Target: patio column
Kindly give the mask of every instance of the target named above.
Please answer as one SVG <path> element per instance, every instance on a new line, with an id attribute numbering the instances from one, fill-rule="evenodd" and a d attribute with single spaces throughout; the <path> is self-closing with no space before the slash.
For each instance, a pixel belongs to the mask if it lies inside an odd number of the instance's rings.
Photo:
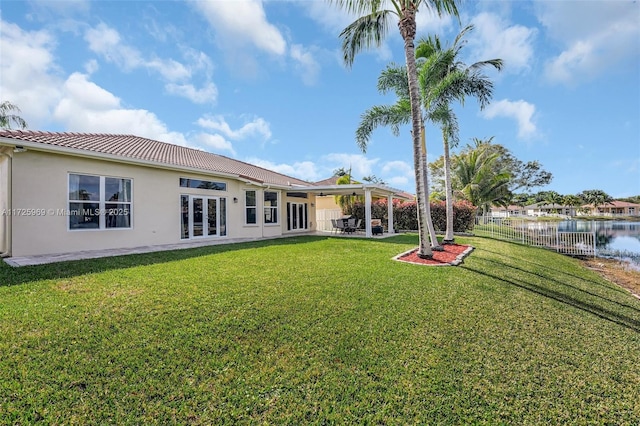
<path id="1" fill-rule="evenodd" d="M 365 237 L 369 238 L 372 237 L 371 220 L 371 205 L 372 201 L 371 192 L 369 189 L 365 189 Z"/>
<path id="2" fill-rule="evenodd" d="M 390 234 L 394 234 L 395 232 L 393 224 L 393 196 L 389 194 L 388 199 L 388 233 Z"/>

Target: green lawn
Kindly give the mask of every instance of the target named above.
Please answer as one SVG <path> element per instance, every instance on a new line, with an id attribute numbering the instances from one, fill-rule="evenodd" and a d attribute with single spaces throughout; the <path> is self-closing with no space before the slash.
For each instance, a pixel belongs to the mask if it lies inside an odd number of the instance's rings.
<path id="1" fill-rule="evenodd" d="M 640 417 L 640 301 L 581 267 L 579 261 L 547 251 L 483 238 L 458 239 L 477 248 L 460 267 L 426 267 L 391 261 L 391 257 L 418 244 L 416 235 L 403 235 L 383 240 L 305 237 L 13 269 L 3 264 L 0 273 L 0 423 L 13 424 L 217 424 L 593 424 L 638 425 Z"/>

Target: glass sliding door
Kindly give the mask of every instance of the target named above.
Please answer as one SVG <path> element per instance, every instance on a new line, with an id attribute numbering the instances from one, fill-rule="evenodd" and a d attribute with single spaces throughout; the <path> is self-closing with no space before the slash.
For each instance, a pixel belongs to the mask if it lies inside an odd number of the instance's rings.
<path id="1" fill-rule="evenodd" d="M 211 197 L 208 201 L 208 231 L 207 236 L 213 236 L 217 235 L 217 231 L 219 227 L 217 222 L 218 218 L 217 210 L 218 208 L 217 203 L 217 199 Z"/>
<path id="2" fill-rule="evenodd" d="M 300 230 L 308 228 L 307 221 L 307 207 L 306 203 L 287 203 L 288 207 L 287 211 L 288 219 L 288 230 Z"/>
<path id="3" fill-rule="evenodd" d="M 212 197 L 181 195 L 181 204 L 182 214 L 181 219 L 182 239 L 186 239 L 208 237 L 213 237 L 226 235 L 226 199 L 217 197 Z"/>

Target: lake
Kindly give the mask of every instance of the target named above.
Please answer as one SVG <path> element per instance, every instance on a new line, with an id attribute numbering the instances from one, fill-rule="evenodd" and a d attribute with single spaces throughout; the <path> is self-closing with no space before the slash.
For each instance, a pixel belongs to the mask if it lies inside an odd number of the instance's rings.
<path id="1" fill-rule="evenodd" d="M 640 261 L 640 222 L 620 221 L 597 221 L 571 220 L 558 223 L 558 230 L 562 232 L 589 232 L 596 231 L 596 248 L 598 255 L 606 257 L 611 256 L 619 257 L 626 256 L 635 259 L 636 263 Z"/>

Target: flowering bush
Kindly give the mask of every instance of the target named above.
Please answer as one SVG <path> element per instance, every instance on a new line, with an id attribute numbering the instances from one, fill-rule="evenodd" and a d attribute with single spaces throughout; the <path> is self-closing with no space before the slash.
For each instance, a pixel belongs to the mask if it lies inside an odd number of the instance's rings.
<path id="1" fill-rule="evenodd" d="M 418 229 L 417 220 L 417 205 L 416 201 L 404 202 L 393 200 L 393 209 L 394 229 L 398 231 L 414 231 Z M 477 208 L 467 201 L 460 201 L 453 204 L 454 232 L 465 232 L 473 229 L 475 215 Z M 445 232 L 446 228 L 446 207 L 445 202 L 439 201 L 430 203 L 432 220 L 436 230 Z M 371 210 L 371 217 L 377 219 L 382 219 L 383 225 L 388 228 L 388 218 L 387 199 L 372 201 Z M 360 202 L 356 202 L 343 213 L 347 215 L 351 215 L 364 222 L 365 216 L 365 210 L 364 203 Z"/>

